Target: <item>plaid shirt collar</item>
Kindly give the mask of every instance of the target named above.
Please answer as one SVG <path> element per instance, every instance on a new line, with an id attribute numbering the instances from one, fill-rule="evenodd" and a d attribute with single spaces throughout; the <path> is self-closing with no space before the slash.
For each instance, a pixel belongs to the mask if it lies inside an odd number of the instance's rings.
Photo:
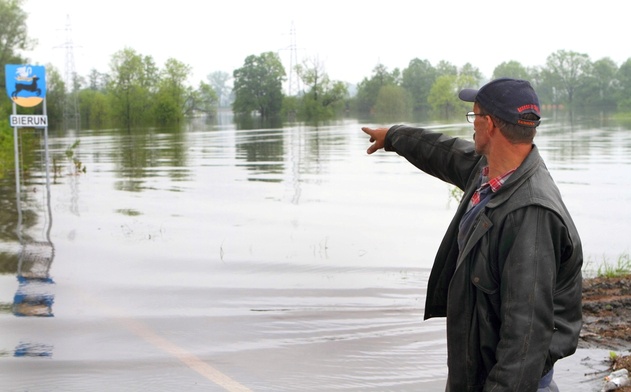
<path id="1" fill-rule="evenodd" d="M 516 169 L 509 170 L 509 171 L 501 175 L 488 180 L 489 168 L 490 167 L 486 166 L 482 169 L 481 175 L 481 179 L 482 185 L 476 190 L 471 199 L 471 206 L 474 206 L 480 202 L 481 198 L 481 194 L 486 188 L 490 188 L 493 193 L 497 192 L 503 185 L 510 176 Z"/>

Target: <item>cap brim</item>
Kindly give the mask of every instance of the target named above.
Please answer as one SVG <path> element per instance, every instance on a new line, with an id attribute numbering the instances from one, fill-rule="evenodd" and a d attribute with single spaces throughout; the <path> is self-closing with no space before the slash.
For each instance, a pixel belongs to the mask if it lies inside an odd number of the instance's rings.
<path id="1" fill-rule="evenodd" d="M 462 100 L 468 102 L 474 102 L 479 90 L 475 89 L 464 89 L 459 92 L 459 93 L 458 97 Z"/>

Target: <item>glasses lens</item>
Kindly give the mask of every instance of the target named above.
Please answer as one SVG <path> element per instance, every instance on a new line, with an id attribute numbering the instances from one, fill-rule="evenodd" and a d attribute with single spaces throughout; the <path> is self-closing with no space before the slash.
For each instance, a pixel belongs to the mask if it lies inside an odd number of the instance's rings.
<path id="1" fill-rule="evenodd" d="M 468 112 L 466 115 L 467 121 L 471 123 L 473 123 L 475 119 L 475 115 L 474 112 Z"/>

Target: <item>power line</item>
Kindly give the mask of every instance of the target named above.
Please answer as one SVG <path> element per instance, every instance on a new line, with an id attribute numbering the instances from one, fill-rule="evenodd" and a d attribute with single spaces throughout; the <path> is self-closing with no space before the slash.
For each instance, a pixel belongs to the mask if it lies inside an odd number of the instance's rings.
<path id="1" fill-rule="evenodd" d="M 65 51 L 65 58 L 64 81 L 66 89 L 65 94 L 65 98 L 63 104 L 63 121 L 64 129 L 79 129 L 80 125 L 79 101 L 78 96 L 80 86 L 78 81 L 75 67 L 74 52 L 75 47 L 73 43 L 70 16 L 67 14 L 65 28 L 65 42 L 61 46 Z"/>
<path id="2" fill-rule="evenodd" d="M 295 69 L 298 64 L 297 60 L 297 56 L 296 33 L 294 23 L 292 22 L 290 30 L 290 65 L 288 85 L 288 96 L 293 96 L 297 95 L 300 91 L 300 80 Z"/>

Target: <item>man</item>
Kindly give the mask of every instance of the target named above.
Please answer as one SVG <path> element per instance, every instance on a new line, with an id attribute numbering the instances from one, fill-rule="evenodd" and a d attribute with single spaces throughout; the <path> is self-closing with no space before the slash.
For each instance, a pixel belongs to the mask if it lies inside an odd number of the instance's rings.
<path id="1" fill-rule="evenodd" d="M 448 376 L 446 390 L 451 392 L 474 391 L 558 391 L 552 379 L 554 362 L 575 352 L 582 323 L 581 298 L 582 276 L 582 251 L 580 238 L 560 194 L 533 141 L 540 118 L 539 100 L 528 81 L 502 78 L 490 82 L 478 90 L 466 89 L 459 93 L 460 99 L 473 103 L 473 112 L 467 113 L 467 119 L 474 124 L 474 142 L 399 124 L 390 128 L 362 128 L 370 137 L 369 155 L 382 148 L 388 151 L 395 151 L 421 170 L 463 190 L 463 198 L 438 250 L 428 283 L 425 318 L 447 317 Z"/>

